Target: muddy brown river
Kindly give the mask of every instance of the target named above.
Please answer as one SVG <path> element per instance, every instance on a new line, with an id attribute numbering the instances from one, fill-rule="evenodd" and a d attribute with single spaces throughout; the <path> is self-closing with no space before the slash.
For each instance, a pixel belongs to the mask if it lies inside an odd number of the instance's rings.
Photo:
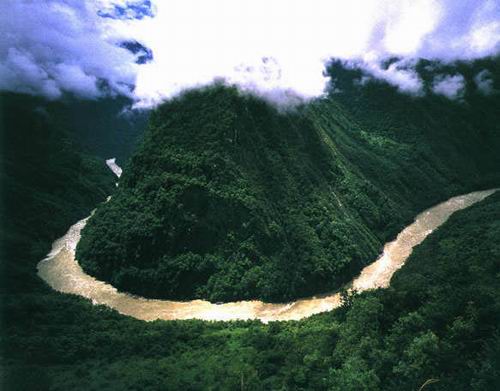
<path id="1" fill-rule="evenodd" d="M 94 304 L 105 305 L 121 313 L 141 320 L 150 321 L 158 319 L 170 320 L 177 319 L 196 319 L 226 321 L 240 319 L 258 319 L 264 322 L 284 320 L 298 320 L 319 313 L 331 310 L 341 305 L 340 293 L 333 293 L 282 304 L 267 303 L 257 300 L 232 302 L 221 304 L 214 304 L 204 300 L 178 301 L 147 299 L 119 291 L 111 285 L 86 274 L 75 259 L 75 251 L 81 232 L 87 222 L 88 217 L 70 227 L 67 233 L 53 243 L 50 253 L 37 266 L 39 276 L 56 291 L 78 295 L 91 300 Z M 419 244 L 434 230 L 444 223 L 454 212 L 468 207 L 484 199 L 494 193 L 497 189 L 479 191 L 454 197 L 419 214 L 413 223 L 400 232 L 395 240 L 386 244 L 381 256 L 362 270 L 359 276 L 350 283 L 351 289 L 361 291 L 388 286 L 392 276 L 403 265 L 415 246 Z M 116 164 L 114 159 L 110 159 L 105 162 L 117 176 L 121 176 L 121 168 Z"/>

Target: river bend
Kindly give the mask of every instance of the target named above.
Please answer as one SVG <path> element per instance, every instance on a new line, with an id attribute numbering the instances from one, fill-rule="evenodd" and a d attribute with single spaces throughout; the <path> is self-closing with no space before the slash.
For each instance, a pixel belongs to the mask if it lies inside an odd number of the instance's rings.
<path id="1" fill-rule="evenodd" d="M 264 322 L 283 320 L 298 320 L 319 313 L 331 310 L 341 305 L 340 293 L 335 293 L 306 298 L 285 304 L 266 303 L 258 300 L 231 302 L 220 304 L 214 304 L 204 300 L 178 301 L 148 299 L 121 292 L 111 285 L 86 274 L 75 259 L 75 250 L 88 217 L 71 226 L 65 235 L 53 243 L 50 253 L 37 266 L 39 276 L 56 291 L 78 295 L 91 300 L 95 304 L 105 305 L 121 313 L 141 320 L 150 321 L 158 319 L 168 320 L 181 319 L 196 319 L 226 321 L 240 319 L 258 319 Z M 484 199 L 494 193 L 497 189 L 474 192 L 454 197 L 427 210 L 418 215 L 414 222 L 401 231 L 395 240 L 386 244 L 380 257 L 361 271 L 360 275 L 351 282 L 351 289 L 361 291 L 388 286 L 392 275 L 403 265 L 415 246 L 421 243 L 430 233 L 441 225 L 455 212 L 468 207 Z M 105 162 L 119 178 L 122 171 L 113 158 Z"/>

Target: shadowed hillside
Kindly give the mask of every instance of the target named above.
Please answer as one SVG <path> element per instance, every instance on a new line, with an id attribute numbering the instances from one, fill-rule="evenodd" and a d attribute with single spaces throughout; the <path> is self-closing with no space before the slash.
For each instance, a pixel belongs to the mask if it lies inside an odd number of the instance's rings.
<path id="1" fill-rule="evenodd" d="M 11 288 L 21 291 L 26 289 L 27 280 L 19 280 L 17 276 L 23 270 L 29 270 L 30 284 L 37 278 L 34 272 L 36 263 L 30 258 L 41 259 L 50 249 L 50 241 L 64 233 L 68 226 L 84 216 L 113 190 L 113 178 L 103 161 L 82 153 L 71 140 L 70 133 L 75 130 L 67 125 L 50 117 L 42 107 L 46 103 L 44 100 L 24 95 L 8 94 L 0 94 L 0 109 L 3 118 L 0 122 L 3 147 L 0 158 L 2 162 L 0 174 L 2 215 L 1 221 L 3 255 L 2 260 L 5 282 L 1 287 L 7 291 Z"/>

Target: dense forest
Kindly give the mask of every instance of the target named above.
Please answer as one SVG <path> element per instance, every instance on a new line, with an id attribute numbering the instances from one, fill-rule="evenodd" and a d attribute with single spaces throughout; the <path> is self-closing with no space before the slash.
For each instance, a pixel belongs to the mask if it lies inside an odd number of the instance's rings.
<path id="1" fill-rule="evenodd" d="M 68 97 L 62 101 L 46 102 L 43 106 L 50 117 L 64 124 L 68 131 L 68 135 L 79 147 L 83 151 L 103 159 L 114 157 L 121 164 L 127 160 L 141 138 L 146 127 L 149 115 L 149 110 L 131 110 L 133 103 L 130 99 L 118 96 L 91 100 L 84 100 Z"/>
<path id="2" fill-rule="evenodd" d="M 120 192 L 124 182 L 133 178 L 133 159 L 126 169 L 132 171 L 115 192 L 114 178 L 102 161 L 83 153 L 70 134 L 76 131 L 68 123 L 51 121 L 39 108 L 45 103 L 31 97 L 6 94 L 1 96 L 3 150 L 1 159 L 2 225 L 0 341 L 0 388 L 7 390 L 296 390 L 340 390 L 345 391 L 416 390 L 426 383 L 425 390 L 497 391 L 500 380 L 500 287 L 498 274 L 500 257 L 500 193 L 455 215 L 416 249 L 405 266 L 394 276 L 390 288 L 347 297 L 343 308 L 299 321 L 263 323 L 257 321 L 235 322 L 172 321 L 145 322 L 120 315 L 114 311 L 78 297 L 55 292 L 36 276 L 36 265 L 50 249 L 50 243 L 76 221 L 85 216 L 109 194 Z M 352 82 L 357 76 L 347 69 L 344 78 L 351 87 L 292 115 L 306 116 L 305 123 L 312 121 L 314 129 L 322 128 L 317 145 L 336 158 L 338 172 L 352 172 L 351 183 L 364 184 L 391 195 L 396 220 L 382 232 L 371 233 L 380 242 L 393 235 L 404 220 L 411 220 L 420 209 L 460 192 L 498 186 L 494 173 L 498 171 L 498 96 L 484 97 L 474 93 L 457 104 L 436 96 L 421 98 L 407 97 L 382 84 L 360 86 Z M 337 195 L 342 203 L 364 201 L 366 187 L 354 188 L 345 185 Z M 258 100 L 255 105 L 271 110 L 272 116 L 289 114 L 277 113 Z M 372 100 L 382 91 L 387 100 Z M 364 223 L 360 213 L 350 218 Z M 435 110 L 430 100 L 436 100 L 441 108 Z M 316 157 L 308 157 L 307 163 L 316 164 Z M 427 169 L 426 160 L 437 172 Z M 474 65 L 460 64 L 468 70 Z M 326 155 L 327 168 L 332 160 Z"/>
<path id="3" fill-rule="evenodd" d="M 23 259 L 33 256 L 41 259 L 50 247 L 49 243 L 57 236 L 61 236 L 72 223 L 88 214 L 89 209 L 105 199 L 113 190 L 113 177 L 102 160 L 77 151 L 72 135 L 73 129 L 59 117 L 53 117 L 44 108 L 45 101 L 38 98 L 13 94 L 0 94 L 0 102 L 2 115 L 1 128 L 3 148 L 0 159 L 2 163 L 0 174 L 2 197 L 1 224 L 3 272 L 2 276 L 5 280 L 1 285 L 2 289 L 14 288 L 21 292 L 37 278 L 33 271 L 34 264 Z M 30 276 L 29 280 L 18 278 L 19 268 Z"/>
<path id="4" fill-rule="evenodd" d="M 428 93 L 425 97 L 404 95 L 388 84 L 377 80 L 360 81 L 366 75 L 337 61 L 329 65 L 333 88 L 328 96 L 289 110 L 280 110 L 257 98 L 240 93 L 236 88 L 219 85 L 189 92 L 160 106 L 152 115 L 145 137 L 127 166 L 116 194 L 110 202 L 100 206 L 85 229 L 77 250 L 77 258 L 87 272 L 123 290 L 149 297 L 180 299 L 202 298 L 218 301 L 259 298 L 268 301 L 282 301 L 337 289 L 359 272 L 363 266 L 374 260 L 385 242 L 390 239 L 421 210 L 454 195 L 500 184 L 500 125 L 498 119 L 498 97 L 474 93 L 472 80 L 477 64 L 459 64 L 454 67 L 468 77 L 472 92 L 458 102 Z M 430 63 L 423 62 L 419 68 L 425 81 Z M 484 63 L 497 75 L 497 61 Z"/>
<path id="5" fill-rule="evenodd" d="M 416 250 L 407 263 L 395 276 L 391 288 L 350 297 L 341 309 L 297 322 L 276 322 L 266 325 L 256 322 L 159 321 L 145 322 L 122 316 L 111 310 L 70 295 L 62 295 L 52 291 L 40 281 L 29 291 L 11 293 L 5 296 L 2 346 L 5 389 L 17 390 L 179 390 L 235 390 L 370 390 L 415 390 L 429 380 L 428 390 L 496 390 L 500 379 L 499 365 L 500 349 L 500 287 L 498 283 L 500 219 L 500 193 L 479 204 L 456 214 Z M 37 259 L 32 257 L 33 270 Z"/>

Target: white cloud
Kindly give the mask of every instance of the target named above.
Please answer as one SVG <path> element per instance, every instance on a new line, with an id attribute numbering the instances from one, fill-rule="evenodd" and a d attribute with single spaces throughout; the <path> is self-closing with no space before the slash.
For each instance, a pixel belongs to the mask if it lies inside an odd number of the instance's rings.
<path id="1" fill-rule="evenodd" d="M 460 98 L 463 94 L 465 86 L 465 81 L 463 76 L 459 74 L 455 75 L 443 75 L 436 77 L 433 83 L 432 89 L 434 93 L 445 96 L 450 99 Z"/>
<path id="2" fill-rule="evenodd" d="M 135 56 L 126 49 L 119 47 L 117 43 L 129 36 L 123 32 L 116 34 L 116 20 L 98 17 L 96 2 L 73 0 L 47 0 L 36 2 L 25 0 L 3 0 L 0 5 L 0 89 L 42 95 L 54 99 L 60 97 L 63 91 L 68 91 L 87 98 L 95 98 L 101 94 L 97 85 L 97 80 L 106 80 L 112 93 L 130 94 L 130 86 L 134 85 L 138 66 L 135 62 Z"/>
<path id="3" fill-rule="evenodd" d="M 385 79 L 405 92 L 420 93 L 423 84 L 410 64 L 418 56 L 448 61 L 475 58 L 497 51 L 500 36 L 496 25 L 500 16 L 500 8 L 495 2 L 479 0 L 467 6 L 451 0 L 402 0 L 397 2 L 386 0 L 356 0 L 326 1 L 284 0 L 243 2 L 232 0 L 173 0 L 156 3 L 158 16 L 144 23 L 135 21 L 129 23 L 127 28 L 136 31 L 141 40 L 154 51 L 155 61 L 139 69 L 136 94 L 146 103 L 174 95 L 183 89 L 205 84 L 218 77 L 269 97 L 284 96 L 275 91 L 293 91 L 304 99 L 321 95 L 328 80 L 323 73 L 325 61 L 333 57 L 360 62 L 373 76 Z M 380 61 L 390 56 L 402 57 L 402 61 L 393 64 L 387 69 L 382 68 Z M 262 58 L 271 59 L 264 65 Z"/>
<path id="4" fill-rule="evenodd" d="M 367 62 L 356 64 L 376 78 L 385 80 L 391 84 L 397 86 L 399 90 L 406 93 L 417 94 L 421 92 L 423 84 L 418 75 L 414 69 L 416 63 L 416 59 L 403 59 L 391 63 L 387 68 L 383 68 L 380 62 L 374 61 L 365 61 Z"/>
<path id="5" fill-rule="evenodd" d="M 32 55 L 28 52 L 22 52 L 14 47 L 7 49 L 4 62 L 0 63 L 0 90 L 6 90 L 45 96 L 51 99 L 55 99 L 60 97 L 61 93 L 54 80 L 51 79 L 46 71 L 38 65 Z"/>
<path id="6" fill-rule="evenodd" d="M 47 0 L 40 2 L 25 0 L 3 0 L 0 4 L 0 31 L 5 38 L 0 43 L 0 88 L 23 91 L 56 97 L 66 90 L 88 97 L 98 95 L 97 80 L 106 80 L 114 93 L 130 94 L 129 85 L 136 85 L 134 96 L 141 105 L 149 105 L 174 95 L 187 88 L 204 85 L 220 78 L 278 102 L 321 96 L 328 80 L 323 73 L 325 62 L 332 57 L 359 62 L 372 75 L 386 80 L 405 92 L 420 93 L 423 84 L 413 69 L 414 59 L 418 57 L 448 61 L 481 57 L 498 52 L 500 37 L 500 2 L 493 0 L 460 1 L 450 0 L 318 0 L 313 2 L 305 0 L 153 0 L 154 18 L 148 0 Z M 135 39 L 152 50 L 154 59 L 146 65 L 136 65 L 136 56 L 118 45 L 120 41 Z M 381 66 L 382 60 L 392 56 L 402 58 L 386 69 Z"/>
<path id="7" fill-rule="evenodd" d="M 474 80 L 479 91 L 485 95 L 488 95 L 494 92 L 492 75 L 489 71 L 485 70 L 484 70 L 480 72 L 474 77 Z"/>
<path id="8" fill-rule="evenodd" d="M 395 7 L 391 11 L 390 15 L 384 15 L 384 22 L 387 26 L 385 32 L 384 45 L 387 52 L 402 55 L 411 55 L 417 52 L 420 48 L 424 41 L 426 36 L 434 30 L 442 17 L 443 10 L 440 2 L 433 0 L 424 0 L 420 1 L 411 1 L 393 2 L 391 6 Z"/>
<path id="9" fill-rule="evenodd" d="M 76 94 L 86 98 L 98 97 L 99 93 L 97 86 L 97 78 L 93 75 L 87 75 L 78 65 L 61 63 L 54 66 L 54 78 L 60 88 L 67 91 L 72 91 Z"/>

